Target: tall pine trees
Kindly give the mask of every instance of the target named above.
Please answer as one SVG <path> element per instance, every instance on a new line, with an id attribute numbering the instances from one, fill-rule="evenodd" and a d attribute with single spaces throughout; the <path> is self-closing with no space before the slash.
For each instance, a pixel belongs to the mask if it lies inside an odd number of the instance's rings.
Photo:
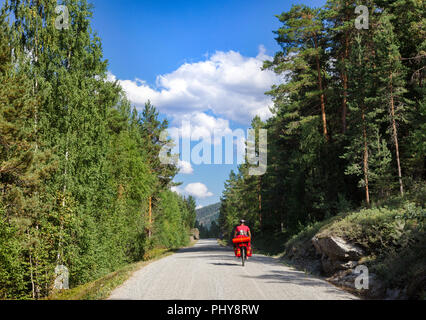
<path id="1" fill-rule="evenodd" d="M 382 200 L 420 190 L 425 178 L 424 104 L 424 5 L 415 0 L 389 1 L 369 1 L 365 4 L 369 9 L 369 30 L 358 30 L 355 26 L 355 9 L 359 1 L 329 0 L 323 8 L 315 9 L 300 5 L 293 6 L 290 10 L 277 16 L 282 25 L 275 33 L 277 42 L 282 48 L 271 61 L 266 61 L 263 66 L 286 78 L 283 83 L 272 87 L 268 93 L 273 99 L 272 117 L 261 127 L 268 130 L 268 167 L 261 184 L 262 205 L 261 210 L 263 232 L 281 232 L 293 234 L 312 222 L 321 220 L 343 210 L 362 205 L 370 206 Z M 228 231 L 238 212 L 242 215 L 244 206 L 240 201 L 254 199 L 260 192 L 251 187 L 251 178 L 246 178 L 246 164 L 239 167 L 239 172 L 231 173 L 223 194 L 220 223 L 224 233 Z"/>

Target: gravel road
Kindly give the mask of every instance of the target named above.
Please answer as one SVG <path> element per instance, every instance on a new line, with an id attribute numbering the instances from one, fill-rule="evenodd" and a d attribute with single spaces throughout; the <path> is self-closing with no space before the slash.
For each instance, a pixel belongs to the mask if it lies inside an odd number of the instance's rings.
<path id="1" fill-rule="evenodd" d="M 273 258 L 255 254 L 248 261 L 245 267 L 241 267 L 241 261 L 235 257 L 232 249 L 219 246 L 216 240 L 199 240 L 195 246 L 179 250 L 177 253 L 151 263 L 136 272 L 124 284 L 113 291 L 109 299 L 118 300 L 226 300 L 325 300 L 356 299 L 356 297 L 337 288 L 325 281 L 285 266 Z"/>

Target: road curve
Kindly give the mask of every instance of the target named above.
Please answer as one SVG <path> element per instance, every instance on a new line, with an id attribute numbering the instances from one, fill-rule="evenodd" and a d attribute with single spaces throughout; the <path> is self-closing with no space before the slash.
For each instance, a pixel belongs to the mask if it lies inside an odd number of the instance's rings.
<path id="1" fill-rule="evenodd" d="M 285 266 L 273 258 L 256 254 L 249 259 L 245 267 L 241 267 L 241 261 L 235 257 L 232 249 L 219 246 L 216 240 L 200 240 L 195 246 L 179 250 L 177 253 L 151 263 L 137 271 L 122 285 L 113 291 L 109 299 L 116 300 L 270 300 L 327 300 L 358 299 L 354 296 L 339 289 L 325 281 Z"/>

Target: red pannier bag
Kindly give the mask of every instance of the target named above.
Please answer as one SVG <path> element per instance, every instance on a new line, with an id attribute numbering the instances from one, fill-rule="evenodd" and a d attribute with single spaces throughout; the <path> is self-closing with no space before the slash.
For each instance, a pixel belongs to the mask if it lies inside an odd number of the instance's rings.
<path id="1" fill-rule="evenodd" d="M 237 244 L 246 242 L 250 242 L 251 238 L 250 240 L 250 237 L 242 236 L 244 237 L 239 237 L 235 238 L 232 240 L 234 244 Z"/>

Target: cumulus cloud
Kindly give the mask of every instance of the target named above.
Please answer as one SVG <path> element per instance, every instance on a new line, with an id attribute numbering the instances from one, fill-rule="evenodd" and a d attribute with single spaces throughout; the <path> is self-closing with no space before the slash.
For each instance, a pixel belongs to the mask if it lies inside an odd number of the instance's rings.
<path id="1" fill-rule="evenodd" d="M 201 183 L 191 183 L 186 186 L 184 190 L 186 194 L 191 195 L 197 198 L 202 198 L 200 199 L 207 198 L 213 196 L 213 192 L 212 194 L 205 185 Z"/>
<path id="2" fill-rule="evenodd" d="M 148 85 L 145 81 L 140 79 L 119 81 L 131 102 L 138 106 L 142 106 L 149 99 L 163 113 L 179 118 L 186 114 L 200 115 L 209 111 L 215 114 L 247 125 L 255 115 L 259 115 L 264 120 L 271 115 L 269 109 L 272 103 L 270 98 L 263 93 L 268 91 L 272 85 L 280 82 L 280 78 L 271 71 L 267 70 L 263 71 L 261 69 L 264 60 L 272 59 L 265 54 L 265 49 L 261 46 L 257 57 L 246 57 L 235 51 L 222 52 L 218 51 L 204 60 L 196 63 L 185 63 L 173 72 L 157 77 L 155 87 Z M 117 79 L 111 74 L 107 77 L 111 80 Z"/>
<path id="3" fill-rule="evenodd" d="M 230 127 L 229 120 L 224 119 L 197 112 L 183 116 L 180 121 L 172 121 L 173 126 L 167 130 L 169 135 L 175 142 L 172 151 L 173 154 L 179 154 L 186 163 L 201 164 L 208 164 L 212 163 L 219 164 L 223 163 L 223 155 L 225 155 L 226 163 L 231 164 L 236 154 L 239 165 L 244 161 L 246 135 L 246 131 L 240 128 L 233 130 Z M 187 141 L 201 141 L 198 145 L 189 149 L 183 145 L 189 145 Z M 214 154 L 211 152 L 214 145 Z"/>
<path id="4" fill-rule="evenodd" d="M 175 192 L 180 195 L 185 196 L 191 195 L 193 197 L 202 199 L 210 197 L 214 195 L 214 194 L 210 192 L 206 186 L 202 183 L 196 182 L 198 183 L 193 183 L 189 184 L 184 188 L 183 189 L 179 186 L 175 186 L 171 187 L 171 191 Z"/>
<path id="5" fill-rule="evenodd" d="M 183 115 L 173 121 L 173 126 L 168 130 L 171 135 L 175 137 L 179 137 L 185 139 L 189 139 L 193 141 L 206 140 L 210 141 L 210 138 L 216 138 L 210 142 L 217 144 L 221 142 L 218 138 L 233 134 L 231 128 L 230 130 L 229 120 L 217 117 L 215 117 L 199 112 L 194 112 L 194 113 Z"/>
<path id="6" fill-rule="evenodd" d="M 183 191 L 181 188 L 182 187 L 177 186 L 173 186 L 169 189 L 173 192 L 177 193 L 179 195 L 183 195 L 184 192 Z"/>
<path id="7" fill-rule="evenodd" d="M 178 167 L 180 175 L 181 174 L 192 174 L 194 171 L 192 167 L 191 163 L 190 163 L 186 161 L 179 160 L 178 163 L 177 167 Z"/>

